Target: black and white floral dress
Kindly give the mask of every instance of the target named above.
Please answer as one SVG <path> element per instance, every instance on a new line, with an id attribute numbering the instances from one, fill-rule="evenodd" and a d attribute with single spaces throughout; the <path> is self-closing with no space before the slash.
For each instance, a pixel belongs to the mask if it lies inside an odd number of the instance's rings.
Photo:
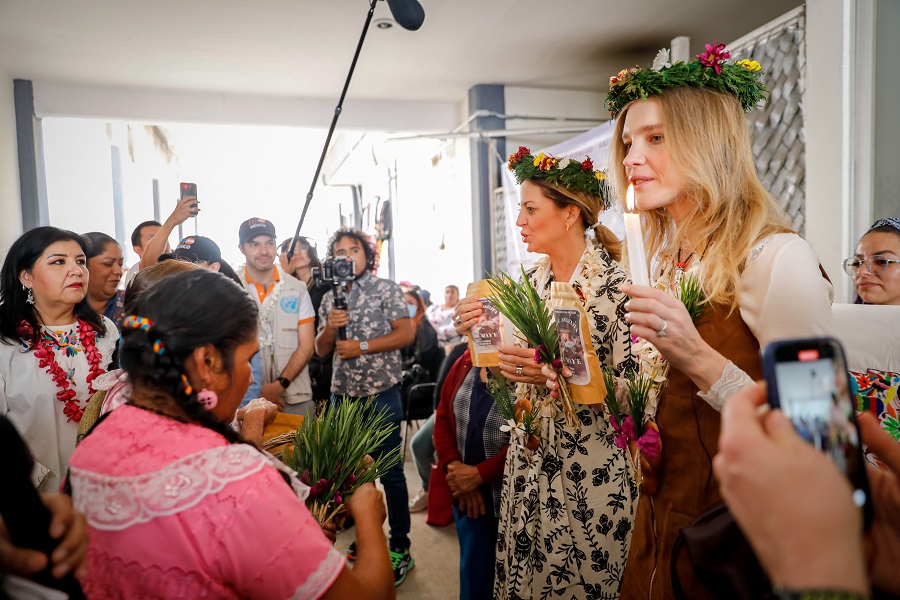
<path id="1" fill-rule="evenodd" d="M 600 600 L 618 598 L 630 542 L 637 493 L 626 454 L 615 446 L 614 435 L 602 405 L 576 405 L 581 431 L 568 426 L 556 400 L 549 396 L 544 386 L 518 384 L 516 394 L 528 398 L 541 409 L 541 442 L 538 449 L 530 453 L 516 443 L 510 445 L 504 476 L 496 557 L 495 598 L 579 598 Z M 619 289 L 626 281 L 626 271 L 610 257 L 604 248 L 588 237 L 586 249 L 570 281 L 587 311 L 593 345 L 601 365 L 612 365 L 617 373 L 633 366 L 628 325 L 624 320 L 626 296 Z M 527 275 L 545 300 L 549 299 L 552 280 L 546 256 Z"/>

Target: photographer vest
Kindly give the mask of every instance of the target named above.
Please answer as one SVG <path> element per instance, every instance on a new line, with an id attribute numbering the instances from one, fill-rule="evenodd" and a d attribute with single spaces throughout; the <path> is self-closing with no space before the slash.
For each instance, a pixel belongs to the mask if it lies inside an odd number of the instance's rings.
<path id="1" fill-rule="evenodd" d="M 264 299 L 260 301 L 257 284 L 248 278 L 243 267 L 238 271 L 238 275 L 248 294 L 257 304 L 259 311 L 259 334 L 262 384 L 273 383 L 287 365 L 299 345 L 298 336 L 298 329 L 300 322 L 314 322 L 314 314 L 306 285 L 295 278 L 285 273 L 276 265 L 278 278 Z M 313 400 L 308 364 L 281 395 L 287 405 Z M 301 315 L 302 307 L 306 307 L 310 315 Z"/>

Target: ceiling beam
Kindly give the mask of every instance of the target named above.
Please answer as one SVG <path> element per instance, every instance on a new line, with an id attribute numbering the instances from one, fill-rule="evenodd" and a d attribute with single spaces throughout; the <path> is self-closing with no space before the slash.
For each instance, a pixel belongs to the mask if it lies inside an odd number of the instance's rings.
<path id="1" fill-rule="evenodd" d="M 257 125 L 271 125 L 326 128 L 333 114 L 335 99 L 182 91 L 149 88 L 117 87 L 34 81 L 34 110 L 37 117 L 74 117 L 140 121 L 157 123 L 176 122 Z M 415 132 L 452 129 L 458 123 L 458 105 L 452 102 L 385 100 L 367 100 L 348 98 L 342 113 L 341 128 L 345 130 L 360 130 L 394 132 Z"/>

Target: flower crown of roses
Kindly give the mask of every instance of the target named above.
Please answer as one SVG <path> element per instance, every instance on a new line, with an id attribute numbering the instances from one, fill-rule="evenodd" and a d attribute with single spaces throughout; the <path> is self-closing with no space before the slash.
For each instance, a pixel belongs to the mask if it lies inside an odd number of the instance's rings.
<path id="1" fill-rule="evenodd" d="M 666 89 L 684 86 L 715 89 L 736 96 L 745 112 L 752 110 L 762 101 L 766 99 L 767 90 L 760 80 L 762 73 L 761 66 L 757 61 L 745 59 L 731 63 L 725 62 L 732 57 L 723 44 L 706 44 L 706 50 L 691 61 L 671 63 L 668 49 L 660 50 L 649 71 L 638 68 L 624 69 L 610 79 L 610 90 L 606 98 L 606 106 L 614 119 L 628 103 L 640 99 L 645 99 Z"/>
<path id="2" fill-rule="evenodd" d="M 542 152 L 535 156 L 531 154 L 529 148 L 521 145 L 517 152 L 509 156 L 508 169 L 514 172 L 518 183 L 528 180 L 543 180 L 554 185 L 564 187 L 570 190 L 577 190 L 602 198 L 605 207 L 609 206 L 608 192 L 606 182 L 606 174 L 602 171 L 595 171 L 593 163 L 590 157 L 586 156 L 584 161 L 572 160 L 568 158 L 559 158 L 547 155 Z"/>

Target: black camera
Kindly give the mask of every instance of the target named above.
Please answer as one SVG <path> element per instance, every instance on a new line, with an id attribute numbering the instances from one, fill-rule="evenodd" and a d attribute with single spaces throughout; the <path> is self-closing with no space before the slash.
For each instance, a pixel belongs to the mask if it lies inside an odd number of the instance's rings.
<path id="1" fill-rule="evenodd" d="M 320 268 L 313 268 L 312 273 L 317 285 L 331 285 L 334 293 L 334 308 L 344 310 L 348 309 L 346 294 L 348 286 L 356 279 L 354 259 L 343 256 L 325 258 Z M 339 327 L 337 334 L 338 340 L 346 340 L 346 327 Z"/>
<path id="2" fill-rule="evenodd" d="M 353 282 L 356 277 L 354 259 L 343 256 L 326 258 L 322 263 L 321 268 L 313 268 L 312 272 L 317 284 L 330 284 L 334 286 L 342 286 Z"/>

